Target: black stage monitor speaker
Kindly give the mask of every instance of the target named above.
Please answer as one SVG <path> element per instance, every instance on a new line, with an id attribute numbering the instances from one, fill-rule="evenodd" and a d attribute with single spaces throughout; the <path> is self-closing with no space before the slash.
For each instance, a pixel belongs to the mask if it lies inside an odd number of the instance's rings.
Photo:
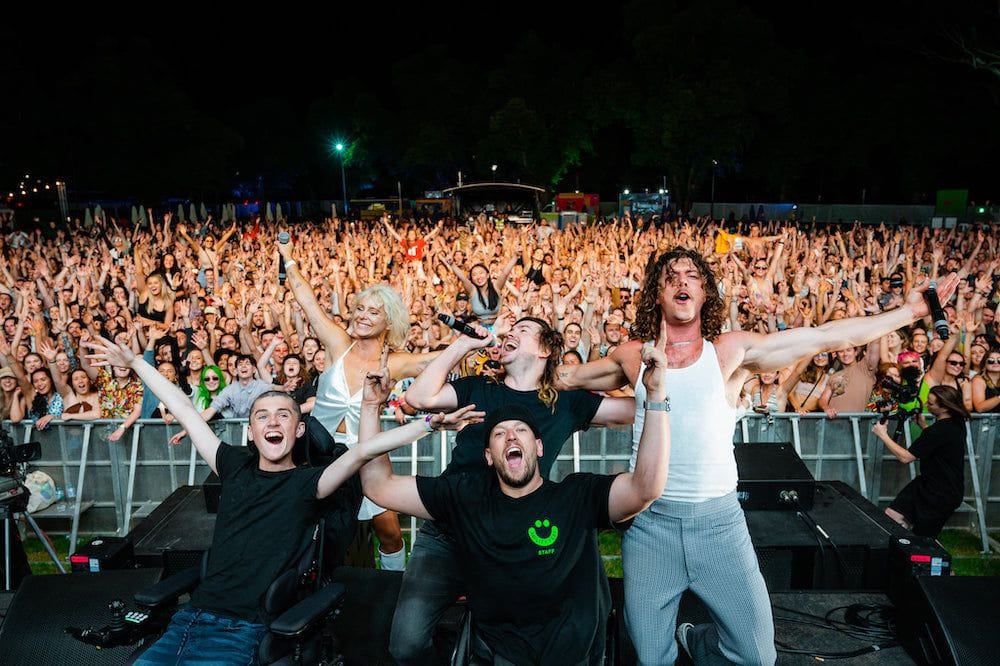
<path id="1" fill-rule="evenodd" d="M 812 510 L 816 481 L 790 443 L 750 443 L 735 445 L 735 455 L 739 476 L 737 491 L 739 500 L 745 510 Z"/>
<path id="2" fill-rule="evenodd" d="M 895 535 L 890 539 L 889 554 L 889 580 L 888 595 L 897 607 L 902 607 L 908 602 L 907 595 L 911 592 L 913 578 L 928 576 L 951 576 L 951 556 L 936 540 L 930 537 L 911 535 Z"/>
<path id="3" fill-rule="evenodd" d="M 112 618 L 107 605 L 114 599 L 122 599 L 131 609 L 133 594 L 161 580 L 161 569 L 135 569 L 93 573 L 29 576 L 22 583 L 10 605 L 0 631 L 0 665 L 52 664 L 109 666 L 127 663 L 135 645 L 99 650 L 64 633 L 66 626 L 85 627 L 106 625 Z"/>
<path id="4" fill-rule="evenodd" d="M 1000 652 L 1000 634 L 997 630 L 998 611 L 997 606 L 1000 601 L 1000 577 L 972 577 L 943 576 L 916 578 L 913 598 L 900 609 L 899 638 L 912 657 L 922 664 L 956 664 L 964 666 L 990 665 L 998 663 Z"/>

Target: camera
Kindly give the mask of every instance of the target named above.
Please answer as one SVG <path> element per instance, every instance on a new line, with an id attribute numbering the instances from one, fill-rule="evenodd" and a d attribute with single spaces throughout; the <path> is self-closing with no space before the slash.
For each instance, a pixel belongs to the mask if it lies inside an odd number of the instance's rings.
<path id="1" fill-rule="evenodd" d="M 4 431 L 0 431 L 0 476 L 20 478 L 20 472 L 19 465 L 41 458 L 41 446 L 39 442 L 30 442 L 22 444 L 15 444 L 9 434 Z"/>

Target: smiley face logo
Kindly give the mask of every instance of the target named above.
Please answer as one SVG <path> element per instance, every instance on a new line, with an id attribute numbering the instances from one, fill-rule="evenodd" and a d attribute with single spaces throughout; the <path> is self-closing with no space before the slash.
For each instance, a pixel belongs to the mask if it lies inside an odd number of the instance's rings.
<path id="1" fill-rule="evenodd" d="M 559 532 L 558 527 L 554 525 L 547 519 L 536 520 L 533 526 L 529 527 L 527 531 L 529 537 L 534 544 L 543 548 L 551 546 L 557 541 Z M 539 537 L 537 530 L 541 529 L 550 529 L 548 537 Z"/>

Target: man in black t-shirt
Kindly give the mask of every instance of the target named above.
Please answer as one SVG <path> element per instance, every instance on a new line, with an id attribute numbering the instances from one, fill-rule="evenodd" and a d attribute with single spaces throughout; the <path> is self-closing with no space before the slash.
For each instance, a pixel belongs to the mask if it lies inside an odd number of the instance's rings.
<path id="1" fill-rule="evenodd" d="M 220 477 L 222 491 L 206 575 L 192 595 L 190 604 L 176 613 L 163 636 L 135 662 L 140 666 L 183 663 L 242 664 L 256 663 L 258 645 L 264 633 L 263 597 L 270 583 L 300 560 L 306 532 L 318 521 L 321 500 L 327 497 L 369 461 L 399 445 L 394 438 L 376 437 L 351 449 L 325 467 L 296 467 L 291 457 L 295 441 L 305 430 L 298 404 L 286 393 L 271 390 L 257 397 L 250 408 L 249 436 L 255 451 L 222 443 L 183 392 L 127 347 L 100 338 L 87 344 L 94 352 L 88 356 L 94 366 L 107 365 L 132 368 L 188 432 L 200 455 Z M 393 431 L 394 436 L 415 440 L 431 426 L 465 425 L 470 408 L 451 415 L 410 423 Z"/>
<path id="2" fill-rule="evenodd" d="M 462 335 L 428 365 L 407 390 L 406 402 L 416 408 L 430 411 L 445 410 L 472 404 L 488 414 L 500 406 L 515 404 L 529 410 L 536 424 L 547 454 L 539 455 L 540 476 L 546 480 L 563 443 L 576 431 L 587 428 L 591 423 L 607 425 L 632 422 L 635 403 L 629 398 L 604 398 L 585 391 L 558 391 L 553 388 L 554 377 L 563 343 L 561 334 L 542 320 L 526 317 L 517 321 L 500 344 L 500 360 L 506 371 L 502 382 L 483 377 L 468 377 L 447 383 L 448 373 L 470 353 L 495 343 L 492 334 L 483 327 L 473 326 L 482 339 Z M 401 665 L 434 662 L 432 634 L 446 608 L 465 590 L 460 576 L 455 543 L 451 531 L 432 522 L 425 522 L 414 544 L 404 577 L 390 635 L 390 652 Z M 482 443 L 486 433 L 483 425 L 467 427 L 458 433 L 451 462 L 443 475 L 485 470 Z"/>
<path id="3" fill-rule="evenodd" d="M 649 393 L 634 472 L 612 476 L 574 473 L 558 484 L 547 480 L 540 471 L 544 450 L 542 431 L 529 407 L 516 403 L 495 407 L 482 427 L 473 428 L 481 433 L 480 452 L 493 473 L 473 470 L 433 477 L 394 476 L 385 455 L 366 465 L 360 472 L 365 493 L 382 506 L 442 523 L 454 540 L 456 560 L 485 652 L 478 655 L 495 663 L 543 664 L 599 664 L 603 661 L 605 626 L 611 601 L 596 541 L 597 530 L 629 519 L 644 509 L 663 492 L 669 459 L 668 402 L 664 383 L 666 371 L 663 347 L 646 346 L 643 357 L 648 368 L 643 381 Z M 365 442 L 379 433 L 379 408 L 388 395 L 389 380 L 386 376 L 377 390 L 366 382 L 358 441 Z M 395 436 L 401 445 L 408 443 L 390 431 L 381 434 Z"/>

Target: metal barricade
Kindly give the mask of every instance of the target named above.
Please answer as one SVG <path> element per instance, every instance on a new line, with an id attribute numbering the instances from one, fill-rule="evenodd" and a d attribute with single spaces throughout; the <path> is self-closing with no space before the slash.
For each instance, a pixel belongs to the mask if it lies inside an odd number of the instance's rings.
<path id="1" fill-rule="evenodd" d="M 141 420 L 117 442 L 107 440 L 120 421 L 52 422 L 45 431 L 36 431 L 30 423 L 7 424 L 17 442 L 36 440 L 42 444 L 42 458 L 30 466 L 47 472 L 64 488 L 74 483 L 76 497 L 37 513 L 35 517 L 70 520 L 71 550 L 78 532 L 126 533 L 180 485 L 200 484 L 210 471 L 188 440 L 173 446 L 168 441 L 180 428 L 157 419 Z M 878 416 L 870 413 L 842 414 L 831 420 L 821 413 L 803 415 L 785 413 L 768 415 L 748 414 L 737 423 L 733 442 L 791 442 L 816 479 L 838 479 L 854 487 L 876 505 L 885 506 L 915 474 L 914 466 L 899 465 L 870 430 Z M 1000 464 L 995 464 L 1000 434 L 1000 415 L 974 415 L 969 424 L 966 446 L 966 502 L 961 511 L 974 514 L 985 552 L 988 548 L 987 529 L 1000 527 Z M 577 433 L 565 443 L 553 466 L 551 477 L 556 481 L 574 472 L 615 473 L 627 471 L 632 450 L 631 428 L 593 428 Z M 408 447 L 401 447 L 389 457 L 395 470 L 402 474 L 437 475 L 449 464 L 455 433 L 441 432 L 419 438 Z M 223 441 L 238 445 L 247 442 L 246 420 L 213 420 L 212 427 Z M 907 446 L 913 441 L 908 423 L 901 429 Z M 395 427 L 395 420 L 385 417 L 382 427 Z M 411 518 L 408 529 L 415 530 L 418 522 Z"/>

